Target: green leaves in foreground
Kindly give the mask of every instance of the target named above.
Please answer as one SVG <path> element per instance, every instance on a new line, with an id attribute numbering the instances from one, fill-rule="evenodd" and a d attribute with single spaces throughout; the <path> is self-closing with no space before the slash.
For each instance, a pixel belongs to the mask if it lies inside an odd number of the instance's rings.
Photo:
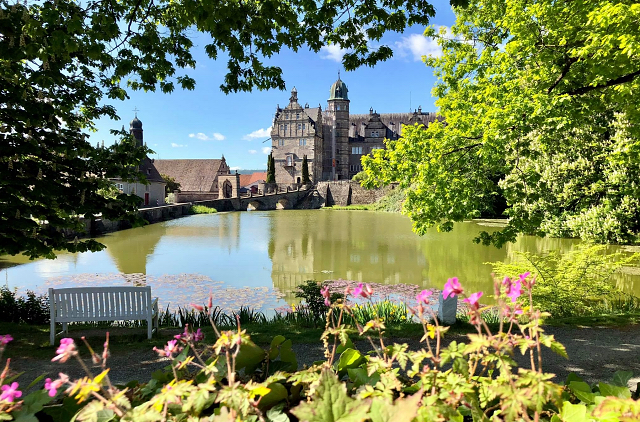
<path id="1" fill-rule="evenodd" d="M 357 422 L 367 420 L 370 404 L 368 401 L 360 400 L 356 400 L 348 396 L 345 384 L 339 381 L 338 377 L 330 370 L 324 369 L 320 376 L 319 383 L 314 394 L 311 402 L 304 402 L 292 410 L 292 413 L 301 420 L 312 422 L 324 422 L 328 421 L 343 422 Z"/>

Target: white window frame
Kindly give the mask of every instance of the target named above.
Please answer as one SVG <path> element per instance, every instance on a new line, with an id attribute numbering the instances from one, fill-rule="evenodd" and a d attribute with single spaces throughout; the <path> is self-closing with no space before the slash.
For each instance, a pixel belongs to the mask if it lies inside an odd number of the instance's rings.
<path id="1" fill-rule="evenodd" d="M 285 143 L 284 139 L 278 139 L 278 146 L 284 146 L 285 144 Z"/>
<path id="2" fill-rule="evenodd" d="M 307 140 L 305 139 L 299 139 L 299 146 L 306 146 L 307 144 Z"/>
<path id="3" fill-rule="evenodd" d="M 352 146 L 351 154 L 354 155 L 362 155 L 363 153 L 363 147 L 361 146 Z"/>

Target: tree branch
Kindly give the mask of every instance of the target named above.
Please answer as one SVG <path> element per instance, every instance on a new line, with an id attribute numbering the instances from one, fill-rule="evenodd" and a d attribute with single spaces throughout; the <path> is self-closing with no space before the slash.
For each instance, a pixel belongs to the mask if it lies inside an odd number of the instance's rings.
<path id="1" fill-rule="evenodd" d="M 600 84 L 593 86 L 584 86 L 580 88 L 575 89 L 571 91 L 563 93 L 571 96 L 576 95 L 582 95 L 591 91 L 595 90 L 609 87 L 625 83 L 630 82 L 640 75 L 640 70 L 639 70 L 632 73 L 610 80 L 605 83 Z"/>
<path id="2" fill-rule="evenodd" d="M 572 64 L 578 61 L 578 58 L 574 57 L 569 57 L 571 58 L 568 58 L 562 70 L 560 75 L 558 76 L 556 80 L 548 89 L 547 93 L 550 94 L 551 92 L 560 82 L 567 74 L 569 71 Z"/>
<path id="3" fill-rule="evenodd" d="M 455 153 L 461 151 L 467 151 L 477 147 L 480 146 L 484 145 L 484 143 L 476 143 L 474 144 L 457 148 L 443 154 L 441 155 L 444 157 Z M 471 138 L 465 137 L 463 138 L 470 139 L 481 139 L 482 137 L 480 136 L 478 137 Z"/>

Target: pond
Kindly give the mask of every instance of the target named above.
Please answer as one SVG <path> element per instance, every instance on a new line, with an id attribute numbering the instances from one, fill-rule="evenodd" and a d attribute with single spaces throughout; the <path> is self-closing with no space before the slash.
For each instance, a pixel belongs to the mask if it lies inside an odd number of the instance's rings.
<path id="1" fill-rule="evenodd" d="M 492 291 L 491 267 L 487 262 L 513 260 L 516 251 L 541 252 L 570 249 L 577 244 L 576 240 L 541 238 L 525 236 L 501 249 L 474 244 L 471 240 L 482 230 L 495 230 L 496 221 L 476 221 L 457 224 L 452 232 L 442 233 L 432 230 L 422 238 L 412 232 L 410 219 L 399 214 L 364 211 L 318 210 L 293 210 L 289 211 L 243 212 L 198 215 L 113 233 L 99 238 L 108 248 L 98 253 L 60 254 L 56 260 L 29 260 L 24 257 L 0 257 L 0 276 L 10 288 L 30 289 L 43 294 L 51 287 L 125 284 L 151 285 L 154 296 L 159 296 L 162 307 L 204 303 L 211 291 L 217 303 L 227 309 L 236 309 L 243 305 L 269 310 L 287 303 L 297 302 L 293 294 L 295 287 L 306 280 L 345 279 L 389 284 L 406 283 L 441 288 L 449 277 L 457 276 L 469 290 Z M 640 296 L 640 275 L 620 274 L 615 281 L 622 289 Z"/>

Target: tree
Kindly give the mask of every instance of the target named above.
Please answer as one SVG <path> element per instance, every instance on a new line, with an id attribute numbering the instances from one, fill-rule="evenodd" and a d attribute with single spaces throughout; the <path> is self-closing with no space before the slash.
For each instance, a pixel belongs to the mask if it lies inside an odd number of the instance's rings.
<path id="1" fill-rule="evenodd" d="M 450 32 L 428 29 L 427 35 L 436 37 L 443 51 L 442 56 L 427 58 L 426 63 L 434 68 L 438 81 L 434 89 L 441 120 L 426 127 L 404 127 L 402 139 L 387 142 L 387 150 L 376 150 L 374 156 L 362 158 L 369 187 L 397 181 L 408 190 L 404 210 L 413 220 L 415 230 L 420 234 L 432 226 L 451 231 L 454 222 L 480 216 L 501 188 L 507 203 L 508 226 L 491 233 L 483 232 L 475 241 L 500 246 L 522 234 L 578 237 L 603 242 L 633 242 L 640 231 L 640 108 L 637 93 L 640 88 L 640 33 L 636 30 L 640 17 L 640 5 L 633 2 L 615 2 L 606 0 L 583 2 L 536 0 L 527 4 L 514 0 L 479 0 L 464 8 L 454 8 L 458 20 Z"/>
<path id="2" fill-rule="evenodd" d="M 127 133 L 116 133 L 120 141 L 107 148 L 93 148 L 87 141 L 86 131 L 94 129 L 93 122 L 100 117 L 118 118 L 115 110 L 108 101 L 127 98 L 127 89 L 172 92 L 176 85 L 193 90 L 195 81 L 179 69 L 195 67 L 189 35 L 195 29 L 211 36 L 211 42 L 204 47 L 209 57 L 216 60 L 221 53 L 228 57 L 228 72 L 221 86 L 224 93 L 285 87 L 281 69 L 274 65 L 265 65 L 262 60 L 286 48 L 296 51 L 304 45 L 317 52 L 326 44 L 337 44 L 349 50 L 342 61 L 347 70 L 391 58 L 392 50 L 387 46 L 368 47 L 389 31 L 401 31 L 409 25 L 426 24 L 435 11 L 426 0 L 408 0 L 400 3 L 345 0 L 321 3 L 299 0 L 283 3 L 277 0 L 232 2 L 198 2 L 191 0 L 106 0 L 79 2 L 68 0 L 46 0 L 12 4 L 7 0 L 0 0 L 0 129 L 4 136 L 0 158 L 0 254 L 26 253 L 31 257 L 42 256 L 55 257 L 55 250 L 84 251 L 104 248 L 95 240 L 69 240 L 62 233 L 82 230 L 81 217 L 92 219 L 98 214 L 110 219 L 126 219 L 138 224 L 142 222 L 136 213 L 137 198 L 123 194 L 103 196 L 100 192 L 108 191 L 111 177 L 129 181 L 144 180 L 136 166 L 149 150 L 137 147 Z"/>
<path id="3" fill-rule="evenodd" d="M 267 171 L 267 176 L 266 183 L 274 183 L 276 182 L 275 177 L 275 162 L 273 157 L 273 153 L 268 154 Z"/>
<path id="4" fill-rule="evenodd" d="M 311 183 L 309 176 L 309 171 L 308 166 L 307 155 L 303 156 L 302 168 L 301 173 L 302 171 L 302 183 L 303 185 L 307 185 Z"/>
<path id="5" fill-rule="evenodd" d="M 163 178 L 166 183 L 165 192 L 166 194 L 170 194 L 177 190 L 180 191 L 181 185 L 173 177 L 163 174 L 161 174 L 162 179 Z"/>

